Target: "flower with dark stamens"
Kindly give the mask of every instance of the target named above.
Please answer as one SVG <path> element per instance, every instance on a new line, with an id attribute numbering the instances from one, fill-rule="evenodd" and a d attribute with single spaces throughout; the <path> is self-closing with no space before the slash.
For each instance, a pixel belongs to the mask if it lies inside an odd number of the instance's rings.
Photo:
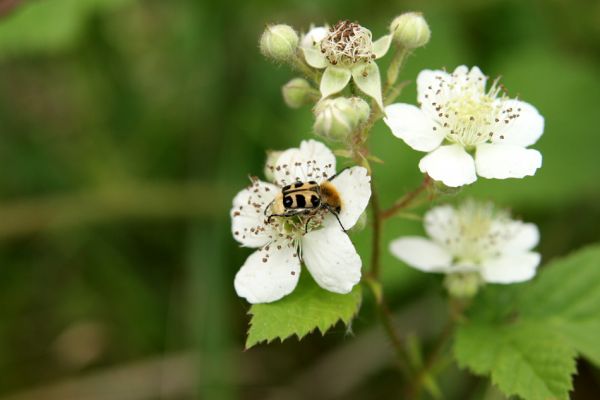
<path id="1" fill-rule="evenodd" d="M 237 294 L 252 303 L 264 303 L 276 301 L 292 292 L 297 285 L 302 261 L 318 285 L 329 291 L 337 293 L 348 293 L 360 281 L 362 262 L 346 232 L 342 228 L 349 229 L 354 226 L 367 206 L 371 194 L 370 177 L 364 167 L 357 166 L 343 170 L 331 181 L 340 196 L 341 206 L 337 218 L 329 210 L 319 209 L 315 212 L 290 216 L 268 217 L 272 213 L 273 201 L 285 185 L 313 181 L 320 184 L 334 177 L 336 170 L 336 161 L 332 152 L 322 143 L 312 140 L 302 142 L 300 147 L 287 150 L 278 155 L 273 153 L 266 168 L 274 183 L 269 183 L 253 178 L 251 185 L 236 195 L 231 212 L 233 237 L 244 246 L 258 249 L 247 259 L 235 277 L 234 284 Z"/>
<path id="2" fill-rule="evenodd" d="M 402 139 L 413 149 L 430 153 L 419 162 L 420 170 L 446 186 L 455 187 L 473 183 L 478 176 L 497 179 L 518 178 L 533 175 L 542 163 L 542 156 L 539 151 L 526 148 L 535 143 L 544 131 L 544 119 L 534 106 L 522 101 L 508 98 L 503 94 L 497 80 L 486 90 L 487 79 L 476 66 L 470 70 L 465 66 L 460 66 L 451 74 L 444 71 L 423 70 L 417 78 L 418 99 L 420 108 L 413 105 L 398 103 L 386 107 L 386 116 L 384 120 L 394 135 Z"/>

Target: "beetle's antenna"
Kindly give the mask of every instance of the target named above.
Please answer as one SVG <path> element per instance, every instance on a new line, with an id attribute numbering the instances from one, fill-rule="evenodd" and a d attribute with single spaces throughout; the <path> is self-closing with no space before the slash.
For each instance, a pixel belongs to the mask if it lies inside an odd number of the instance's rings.
<path id="1" fill-rule="evenodd" d="M 343 172 L 348 169 L 350 168 L 348 167 L 346 167 L 344 168 L 337 173 L 332 176 L 332 177 L 328 179 L 328 181 L 332 181 L 337 177 Z"/>

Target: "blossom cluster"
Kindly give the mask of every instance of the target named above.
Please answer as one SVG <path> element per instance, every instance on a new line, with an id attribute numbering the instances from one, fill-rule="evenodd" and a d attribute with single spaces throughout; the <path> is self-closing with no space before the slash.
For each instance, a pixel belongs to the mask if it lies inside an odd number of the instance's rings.
<path id="1" fill-rule="evenodd" d="M 381 117 L 393 135 L 415 150 L 426 153 L 417 166 L 426 179 L 435 181 L 438 188 L 457 188 L 474 183 L 478 177 L 493 179 L 520 178 L 533 175 L 542 165 L 541 152 L 530 148 L 544 132 L 544 119 L 533 105 L 508 97 L 498 80 L 490 81 L 478 67 L 457 66 L 452 73 L 442 70 L 424 70 L 417 77 L 417 105 L 393 102 L 400 89 L 397 78 L 406 56 L 429 41 L 431 34 L 423 15 L 407 12 L 393 20 L 387 33 L 375 40 L 370 30 L 355 22 L 343 20 L 333 25 L 313 27 L 301 35 L 287 25 L 268 26 L 260 40 L 261 53 L 277 62 L 286 63 L 304 75 L 291 80 L 282 89 L 284 100 L 293 109 L 312 103 L 314 115 L 314 134 L 343 148 L 335 152 L 359 164 L 338 170 L 334 153 L 324 143 L 314 140 L 303 141 L 298 148 L 269 153 L 265 168 L 265 181 L 253 176 L 249 186 L 235 195 L 231 212 L 233 237 L 243 246 L 257 249 L 247 259 L 235 277 L 234 285 L 237 293 L 251 303 L 274 302 L 291 293 L 297 285 L 303 264 L 320 288 L 336 293 L 348 293 L 361 280 L 362 260 L 347 233 L 364 214 L 372 195 L 371 171 L 368 161 L 372 157 L 366 144 L 370 128 Z M 422 271 L 446 273 L 446 286 L 452 296 L 472 296 L 483 283 L 511 283 L 532 279 L 541 257 L 532 250 L 540 240 L 536 225 L 511 219 L 508 213 L 497 209 L 490 203 L 468 201 L 460 205 L 438 205 L 425 214 L 424 227 L 429 238 L 415 236 L 398 238 L 388 245 L 391 253 L 408 265 Z M 394 49 L 384 85 L 377 61 Z"/>

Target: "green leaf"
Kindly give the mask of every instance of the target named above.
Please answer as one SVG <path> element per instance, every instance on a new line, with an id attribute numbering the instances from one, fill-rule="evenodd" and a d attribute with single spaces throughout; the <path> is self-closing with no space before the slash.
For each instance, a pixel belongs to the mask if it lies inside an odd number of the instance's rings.
<path id="1" fill-rule="evenodd" d="M 600 308 L 600 245 L 595 245 L 579 251 L 569 257 L 553 262 L 541 276 L 524 292 L 520 302 L 520 307 L 523 318 L 538 320 L 543 319 L 580 353 L 596 365 L 600 366 Z"/>
<path id="2" fill-rule="evenodd" d="M 263 341 L 270 342 L 278 338 L 282 341 L 295 334 L 300 340 L 309 333 L 317 329 L 323 334 L 340 320 L 347 325 L 358 312 L 362 298 L 361 284 L 356 285 L 349 294 L 338 294 L 326 291 L 318 286 L 304 269 L 297 287 L 291 294 L 274 303 L 264 304 L 256 304 L 251 307 L 249 312 L 252 316 L 246 344 L 247 349 Z"/>
<path id="3" fill-rule="evenodd" d="M 469 320 L 457 329 L 454 347 L 455 356 L 460 366 L 468 368 L 476 374 L 491 376 L 492 381 L 507 395 L 518 395 L 526 399 L 566 399 L 572 387 L 571 377 L 576 370 L 575 357 L 580 354 L 600 366 L 600 312 L 600 244 L 576 252 L 568 257 L 555 261 L 541 271 L 539 278 L 532 282 L 507 288 L 491 287 L 476 299 L 476 304 L 469 313 Z"/>
<path id="4" fill-rule="evenodd" d="M 572 389 L 571 376 L 575 371 L 575 351 L 543 324 L 530 323 L 526 324 L 519 323 L 501 327 L 484 323 L 471 323 L 458 330 L 455 345 L 455 355 L 461 367 L 467 367 L 477 374 L 484 375 L 491 375 L 492 382 L 508 395 L 518 395 L 528 399 L 568 399 L 568 392 Z"/>

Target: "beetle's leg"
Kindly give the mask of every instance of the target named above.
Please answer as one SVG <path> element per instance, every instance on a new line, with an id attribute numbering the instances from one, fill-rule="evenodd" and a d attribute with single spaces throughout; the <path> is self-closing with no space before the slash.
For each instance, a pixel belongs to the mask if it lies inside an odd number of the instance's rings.
<path id="1" fill-rule="evenodd" d="M 308 233 L 308 226 L 310 221 L 314 216 L 315 215 L 311 215 L 307 220 L 305 226 L 305 234 Z"/>
<path id="2" fill-rule="evenodd" d="M 347 233 L 347 231 L 342 224 L 339 218 L 338 214 L 331 206 L 327 205 L 326 207 L 329 212 L 334 215 L 340 226 L 345 233 Z"/>
<path id="3" fill-rule="evenodd" d="M 267 210 L 270 209 L 271 205 L 274 203 L 275 199 L 274 199 L 265 207 L 264 212 L 264 216 L 267 216 Z"/>

